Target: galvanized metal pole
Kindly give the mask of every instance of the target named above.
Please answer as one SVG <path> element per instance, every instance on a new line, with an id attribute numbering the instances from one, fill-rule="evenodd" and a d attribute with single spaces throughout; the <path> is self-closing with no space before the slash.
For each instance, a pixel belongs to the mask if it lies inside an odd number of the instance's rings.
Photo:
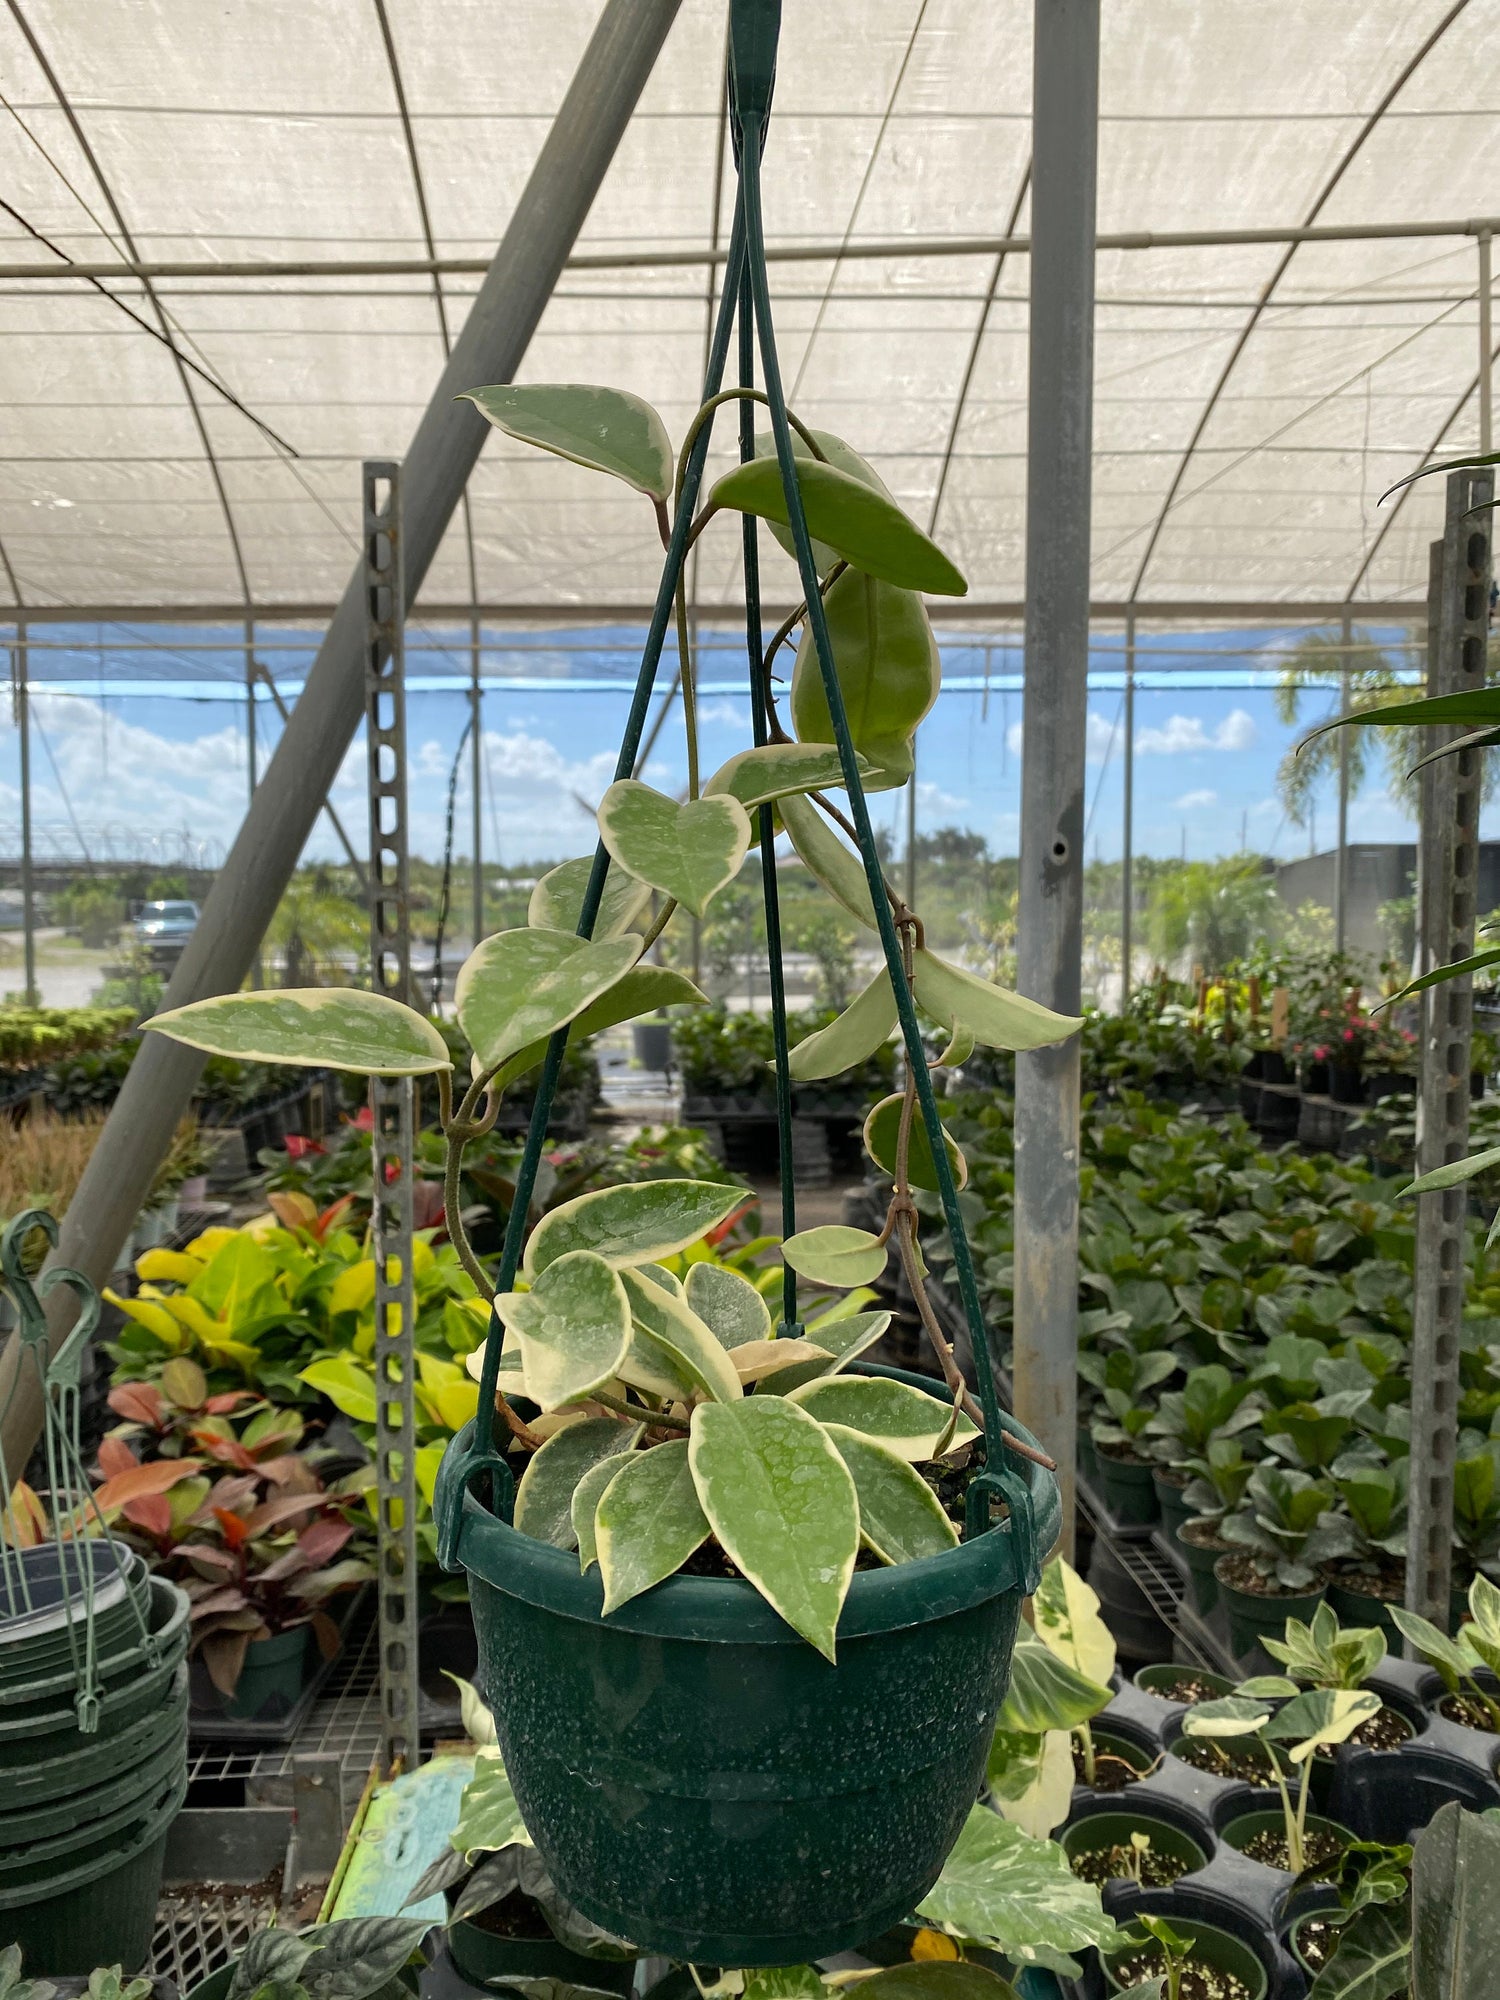
<path id="1" fill-rule="evenodd" d="M 1334 887 L 1334 921 L 1336 950 L 1345 951 L 1347 936 L 1347 887 L 1348 863 L 1347 840 L 1351 745 L 1349 728 L 1338 731 L 1338 800 Z M 1341 621 L 1341 714 L 1346 715 L 1350 712 L 1350 652 L 1352 628 L 1350 614 L 1345 612 Z"/>
<path id="2" fill-rule="evenodd" d="M 1132 974 L 1133 930 L 1133 788 L 1136 626 L 1134 614 L 1127 615 L 1125 631 L 1126 674 L 1124 705 L 1123 824 L 1122 843 L 1121 986 L 1121 1013 L 1125 1012 L 1129 1004 Z"/>
<path id="3" fill-rule="evenodd" d="M 472 895 L 472 942 L 476 947 L 484 935 L 485 907 L 483 871 L 482 806 L 483 743 L 482 737 L 481 639 L 480 624 L 476 610 L 471 620 L 471 687 L 470 691 L 471 767 L 471 843 L 473 872 Z"/>
<path id="4" fill-rule="evenodd" d="M 1448 1630 L 1452 1561 L 1455 1460 L 1468 1222 L 1466 1189 L 1462 1185 L 1417 1196 L 1406 1606 Z M 1434 548 L 1429 594 L 1428 691 L 1434 695 L 1466 692 L 1484 686 L 1493 562 L 1490 502 L 1495 487 L 1487 469 L 1449 474 L 1444 537 Z M 1421 772 L 1419 944 L 1423 971 L 1464 958 L 1474 950 L 1481 756 L 1473 750 L 1436 760 Z M 1422 1175 L 1468 1155 L 1472 978 L 1439 983 L 1421 995 L 1417 1171 Z M 1461 731 L 1431 732 L 1434 744 Z"/>
<path id="5" fill-rule="evenodd" d="M 679 9 L 680 0 L 607 0 L 561 107 L 403 461 L 406 596 L 414 600 L 490 429 L 471 404 L 454 399 L 474 385 L 512 380 Z M 364 711 L 364 607 L 360 564 L 337 607 L 305 686 L 169 987 L 171 1006 L 237 988 L 244 978 Z M 189 1100 L 205 1058 L 183 1045 L 148 1034 L 111 1112 L 65 1219 L 54 1262 L 80 1269 L 96 1284 L 106 1281 Z M 0 1430 L 9 1462 L 24 1462 L 41 1425 L 40 1401 L 19 1383 Z M 50 1340 L 58 1345 L 77 1314 L 70 1290 L 60 1285 L 49 1300 Z M 4 1408 L 16 1365 L 11 1350 L 0 1356 L 0 1408 Z"/>
<path id="6" fill-rule="evenodd" d="M 378 1517 L 378 1609 L 383 1765 L 415 1766 L 419 1751 L 414 1380 L 415 1375 L 412 1204 L 414 1089 L 412 1078 L 370 1078 L 374 1199 L 376 1446 Z M 412 1004 L 407 817 L 401 474 L 396 462 L 370 460 L 363 466 L 363 550 L 366 616 L 365 714 L 370 843 L 371 990 Z"/>
<path id="7" fill-rule="evenodd" d="M 1089 617 L 1095 197 L 1100 0 L 1036 0 L 1034 11 L 1033 174 L 1022 803 L 1018 983 L 1022 993 L 1064 1013 L 1077 1013 L 1081 998 L 1082 884 Z M 1079 1049 L 1076 1037 L 1061 1047 L 1016 1056 L 1014 1376 L 1016 1413 L 1057 1460 L 1064 1502 L 1063 1554 L 1072 1554 L 1075 1482 L 1079 1163 Z"/>
<path id="8" fill-rule="evenodd" d="M 23 969 L 25 1005 L 35 1007 L 41 1003 L 36 975 L 35 912 L 29 721 L 29 657 L 25 616 L 17 614 L 16 639 L 11 650 L 13 717 L 18 733 L 20 806 L 22 915 L 23 919 Z"/>

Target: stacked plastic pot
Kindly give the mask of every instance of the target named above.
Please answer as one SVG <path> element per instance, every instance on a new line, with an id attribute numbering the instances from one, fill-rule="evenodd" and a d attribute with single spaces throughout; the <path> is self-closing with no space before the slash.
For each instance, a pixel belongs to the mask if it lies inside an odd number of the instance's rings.
<path id="1" fill-rule="evenodd" d="M 167 1835 L 186 1791 L 188 1601 L 174 1586 L 149 1575 L 138 1556 L 106 1539 L 24 1550 L 25 1588 L 0 1594 L 0 1939 L 21 1945 L 28 1974 L 70 1975 L 113 1963 L 139 1971 L 149 1954 Z M 13 1581 L 17 1552 L 11 1551 L 6 1571 Z"/>

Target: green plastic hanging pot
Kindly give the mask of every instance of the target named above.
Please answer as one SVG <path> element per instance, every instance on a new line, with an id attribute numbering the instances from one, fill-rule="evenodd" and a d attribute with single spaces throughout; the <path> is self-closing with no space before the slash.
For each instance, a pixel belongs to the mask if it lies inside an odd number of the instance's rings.
<path id="1" fill-rule="evenodd" d="M 164 1700 L 159 1684 L 153 1682 L 152 1699 L 142 1712 L 120 1728 L 106 1733 L 104 1728 L 86 1736 L 76 1731 L 68 1738 L 47 1739 L 45 1756 L 9 1767 L 0 1781 L 0 1802 L 7 1812 L 26 1808 L 33 1802 L 66 1798 L 105 1782 L 113 1775 L 136 1768 L 185 1727 L 187 1708 L 187 1670 L 184 1663 L 173 1667 Z"/>
<path id="2" fill-rule="evenodd" d="M 145 1758 L 83 1790 L 53 1798 L 45 1805 L 34 1803 L 17 1812 L 0 1812 L 0 1882 L 8 1878 L 14 1856 L 41 1857 L 78 1833 L 117 1827 L 139 1808 L 141 1802 L 158 1796 L 186 1765 L 187 1751 L 186 1715 L 174 1718 L 174 1728 Z"/>
<path id="3" fill-rule="evenodd" d="M 34 1976 L 86 1975 L 99 1965 L 119 1963 L 128 1973 L 143 1969 L 149 1956 L 167 1838 L 186 1791 L 185 1771 L 179 1782 L 157 1800 L 143 1807 L 132 1825 L 101 1841 L 80 1847 L 75 1857 L 58 1857 L 43 1880 L 0 1884 L 0 1936 L 20 1947 L 27 1972 Z"/>
<path id="4" fill-rule="evenodd" d="M 43 1704 L 18 1712 L 0 1712 L 0 1784 L 7 1784 L 16 1766 L 30 1765 L 39 1752 L 49 1757 L 112 1740 L 158 1709 L 182 1667 L 186 1640 L 186 1619 L 174 1645 L 165 1648 L 158 1666 L 144 1669 L 138 1658 L 136 1677 L 106 1690 L 100 1697 L 98 1728 L 88 1734 L 80 1730 L 77 1710 L 71 1698 L 53 1696 L 50 1706 Z"/>
<path id="5" fill-rule="evenodd" d="M 1020 1607 L 1061 1527 L 1057 1482 L 1038 1464 L 1014 1461 L 1031 1509 L 933 1558 L 854 1574 L 839 1626 L 837 1666 L 800 1638 L 746 1582 L 674 1576 L 605 1619 L 598 1571 L 580 1574 L 576 1555 L 518 1533 L 447 1476 L 469 1443 L 462 1432 L 445 1458 L 435 1510 L 440 1520 L 460 1506 L 457 1554 L 468 1574 L 479 1649 L 479 1681 L 496 1719 L 500 1745 L 528 1830 L 560 1892 L 594 1922 L 648 1951 L 695 1963 L 766 1966 L 811 1961 L 851 1947 L 907 1916 L 931 1887 L 978 1793 L 996 1714 L 1005 1693 Z M 944 1401 L 942 1386 L 915 1374 L 868 1368 L 914 1385 Z"/>
<path id="6" fill-rule="evenodd" d="M 85 1601 L 81 1594 L 67 1598 L 72 1621 L 62 1616 L 60 1607 L 51 1609 L 41 1631 L 30 1632 L 34 1618 L 8 1618 L 0 1627 L 0 1688 L 13 1689 L 73 1670 L 75 1661 L 82 1660 L 86 1640 Z M 150 1574 L 134 1551 L 124 1551 L 125 1589 L 93 1614 L 95 1657 L 105 1658 L 137 1642 L 150 1617 Z M 96 1575 L 103 1571 L 113 1579 L 113 1565 L 96 1564 Z M 110 1544 L 87 1544 L 91 1549 L 109 1550 Z"/>
<path id="7" fill-rule="evenodd" d="M 26 1730 L 32 1721 L 66 1706 L 71 1710 L 78 1684 L 71 1660 L 54 1671 L 20 1685 L 0 1686 L 0 1740 L 14 1729 Z M 188 1638 L 189 1601 L 184 1593 L 164 1578 L 152 1577 L 150 1627 L 159 1666 L 169 1660 L 174 1667 L 183 1656 Z M 129 1642 L 108 1653 L 96 1653 L 96 1683 L 101 1697 L 138 1679 L 149 1660 L 146 1643 L 133 1635 Z M 4 1750 L 0 1748 L 0 1762 L 6 1761 Z"/>

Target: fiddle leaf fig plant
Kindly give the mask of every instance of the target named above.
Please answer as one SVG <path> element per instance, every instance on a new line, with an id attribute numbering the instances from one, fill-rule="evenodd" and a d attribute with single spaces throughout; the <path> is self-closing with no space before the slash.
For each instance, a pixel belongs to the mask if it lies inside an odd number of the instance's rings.
<path id="1" fill-rule="evenodd" d="M 512 1525 L 599 1566 L 605 1617 L 683 1568 L 745 1578 L 798 1633 L 832 1660 L 839 1617 L 860 1552 L 882 1566 L 939 1557 L 959 1539 L 951 1508 L 982 1442 L 983 1417 L 927 1299 L 912 1190 L 965 1182 L 967 1163 L 949 1135 L 941 1173 L 914 1077 L 872 1111 L 865 1146 L 893 1184 L 883 1230 L 792 1229 L 783 1248 L 782 1314 L 774 1324 L 756 1287 L 734 1274 L 694 1274 L 686 1287 L 662 1267 L 736 1215 L 742 1191 L 691 1179 L 664 1179 L 591 1191 L 550 1211 L 522 1237 L 527 1201 L 517 1199 L 496 1283 L 467 1241 L 460 1198 L 465 1145 L 493 1128 L 506 1087 L 569 1034 L 704 998 L 693 984 L 644 960 L 681 912 L 701 920 L 736 879 L 758 832 L 768 898 L 774 896 L 775 815 L 830 898 L 871 927 L 881 899 L 888 965 L 843 1016 L 799 1047 L 786 1069 L 801 1078 L 832 1076 L 867 1060 L 916 1009 L 946 1035 L 955 1062 L 976 1046 L 1020 1051 L 1064 1040 L 1081 1026 L 933 954 L 918 916 L 857 851 L 858 828 L 830 793 L 908 782 L 914 731 L 938 694 L 939 660 L 921 593 L 964 594 L 965 579 L 849 446 L 794 419 L 801 507 L 818 542 L 840 705 L 824 682 L 805 602 L 751 665 L 763 738 L 706 776 L 700 770 L 692 638 L 681 586 L 676 597 L 688 795 L 674 799 L 637 778 L 632 736 L 598 810 L 598 850 L 555 867 L 533 890 L 526 925 L 481 939 L 457 977 L 455 1011 L 473 1055 L 471 1076 L 455 1081 L 445 1041 L 431 1022 L 388 997 L 339 989 L 232 994 L 171 1010 L 148 1025 L 196 1047 L 244 1058 L 435 1078 L 447 1148 L 445 1213 L 449 1237 L 497 1323 L 478 1373 L 482 1405 L 493 1382 L 495 1434 L 518 1469 Z M 581 384 L 477 387 L 467 400 L 510 437 L 621 481 L 650 503 L 662 541 L 682 552 L 722 514 L 788 528 L 790 500 L 774 455 L 749 456 L 715 483 L 694 520 L 686 520 L 685 478 L 714 405 L 699 410 L 677 460 L 661 417 L 637 396 Z M 885 1320 L 826 1314 L 803 1324 L 797 1281 L 851 1294 L 881 1274 L 893 1250 L 904 1269 L 946 1382 L 946 1398 L 842 1372 Z M 785 728 L 770 688 L 773 656 L 802 627 Z M 1043 1455 L 1005 1431 L 990 1457 Z M 1166 1357 L 1145 1357 L 1133 1388 L 1148 1387 Z M 478 1409 L 475 1445 L 489 1442 L 491 1411 Z M 854 753 L 833 718 L 847 709 Z"/>

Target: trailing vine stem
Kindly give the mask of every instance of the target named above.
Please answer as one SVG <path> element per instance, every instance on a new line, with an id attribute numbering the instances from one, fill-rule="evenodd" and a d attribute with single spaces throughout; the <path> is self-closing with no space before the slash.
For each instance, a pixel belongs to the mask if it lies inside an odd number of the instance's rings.
<path id="1" fill-rule="evenodd" d="M 774 742 L 789 742 L 795 739 L 786 735 L 777 715 L 771 685 L 770 667 L 776 653 L 799 623 L 806 619 L 808 607 L 805 599 L 791 612 L 774 633 L 761 661 L 761 673 L 764 697 Z M 847 562 L 841 558 L 830 567 L 826 576 L 820 580 L 819 595 L 824 599 L 832 585 L 848 568 Z"/>
<path id="2" fill-rule="evenodd" d="M 444 1181 L 444 1217 L 449 1236 L 462 1265 L 487 1303 L 492 1303 L 497 1293 L 472 1247 L 463 1224 L 460 1203 L 462 1159 L 468 1141 L 492 1130 L 500 1109 L 500 1092 L 489 1093 L 490 1075 L 472 1080 L 455 1115 L 451 1069 L 437 1071 L 441 1125 L 447 1146 Z M 477 1120 L 473 1116 L 482 1095 L 488 1093 L 491 1098 L 482 1117 Z M 505 1399 L 496 1391 L 502 1406 Z"/>

